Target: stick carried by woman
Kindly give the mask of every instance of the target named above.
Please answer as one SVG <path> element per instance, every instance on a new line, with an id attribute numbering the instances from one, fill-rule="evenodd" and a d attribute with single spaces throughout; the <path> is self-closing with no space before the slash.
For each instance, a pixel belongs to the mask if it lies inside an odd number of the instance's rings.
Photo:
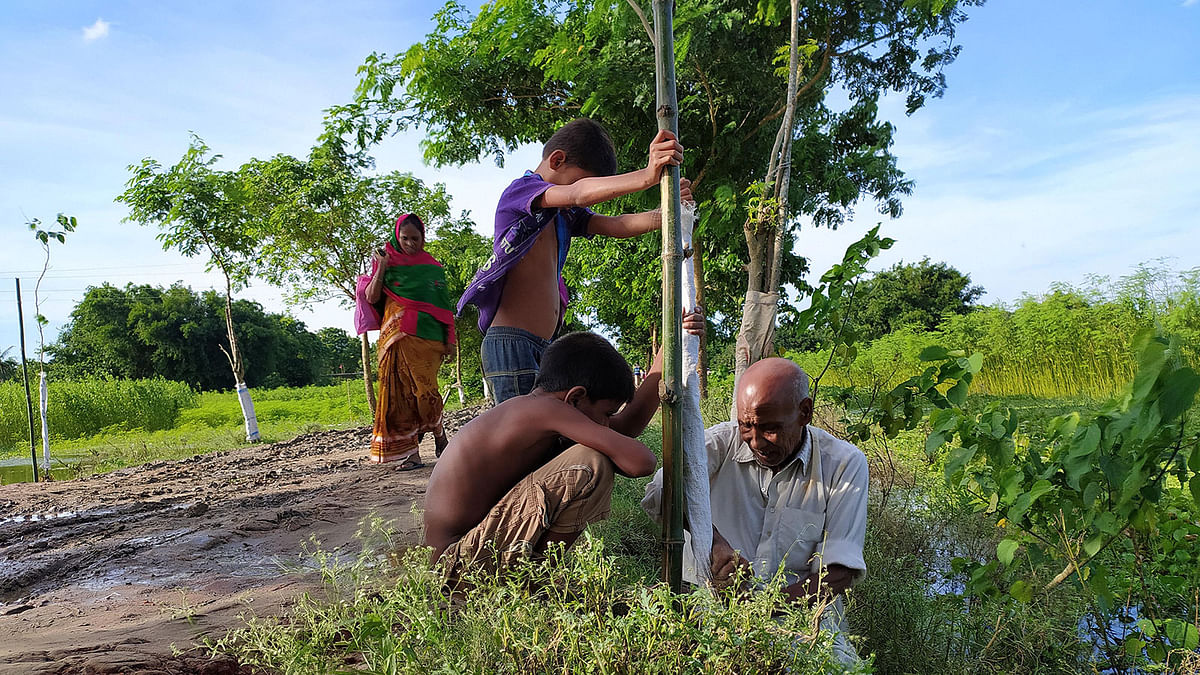
<path id="1" fill-rule="evenodd" d="M 419 442 L 426 431 L 434 433 L 436 453 L 439 457 L 447 442 L 442 425 L 443 406 L 436 375 L 444 358 L 451 353 L 455 340 L 453 306 L 449 298 L 444 271 L 440 263 L 424 250 L 425 225 L 416 215 L 406 214 L 397 219 L 392 235 L 383 250 L 374 252 L 372 278 L 366 290 L 366 298 L 372 305 L 384 299 L 378 351 L 379 392 L 370 451 L 370 460 L 378 462 L 400 461 L 399 470 L 406 471 L 423 467 L 419 452 Z"/>

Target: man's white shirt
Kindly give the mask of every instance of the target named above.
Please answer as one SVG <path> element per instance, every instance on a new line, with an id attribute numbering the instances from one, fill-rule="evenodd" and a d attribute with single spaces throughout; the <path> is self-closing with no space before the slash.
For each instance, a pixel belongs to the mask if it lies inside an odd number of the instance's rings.
<path id="1" fill-rule="evenodd" d="M 710 427 L 705 434 L 713 524 L 730 545 L 751 562 L 755 576 L 766 581 L 782 568 L 786 587 L 831 564 L 840 564 L 857 571 L 860 579 L 866 567 L 863 557 L 868 493 L 868 469 L 865 455 L 855 446 L 809 424 L 802 449 L 777 472 L 760 465 L 740 436 L 736 422 L 727 422 Z M 661 518 L 662 469 L 646 487 L 642 507 L 657 520 Z M 696 563 L 689 545 L 684 546 L 684 579 L 696 584 Z"/>

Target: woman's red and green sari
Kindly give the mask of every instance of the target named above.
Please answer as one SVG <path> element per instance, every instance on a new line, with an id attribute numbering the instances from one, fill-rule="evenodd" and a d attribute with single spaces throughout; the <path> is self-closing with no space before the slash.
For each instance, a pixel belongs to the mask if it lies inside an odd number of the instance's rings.
<path id="1" fill-rule="evenodd" d="M 389 267 L 384 272 L 384 307 L 378 346 L 379 392 L 369 458 L 377 462 L 401 461 L 420 466 L 418 442 L 424 433 L 430 432 L 437 437 L 443 436 L 442 421 L 443 406 L 437 380 L 437 373 L 446 352 L 455 342 L 453 314 L 442 266 L 426 252 L 410 255 L 402 253 L 394 233 L 386 248 Z"/>

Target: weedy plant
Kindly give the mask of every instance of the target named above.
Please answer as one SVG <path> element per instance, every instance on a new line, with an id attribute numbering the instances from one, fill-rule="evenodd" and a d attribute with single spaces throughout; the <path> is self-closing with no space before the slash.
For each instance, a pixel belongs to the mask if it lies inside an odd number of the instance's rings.
<path id="1" fill-rule="evenodd" d="M 195 604 L 188 596 L 187 589 L 181 587 L 176 589 L 179 594 L 179 598 L 178 603 L 159 603 L 161 612 L 170 615 L 171 620 L 180 620 L 184 621 L 190 625 L 194 625 L 198 617 L 203 617 L 204 613 L 199 611 L 199 605 Z"/>
<path id="2" fill-rule="evenodd" d="M 846 426 L 849 432 L 864 440 L 878 433 L 893 437 L 924 422 L 923 406 L 931 406 L 926 452 L 943 460 L 947 484 L 967 497 L 970 507 L 992 519 L 1004 534 L 992 556 L 955 558 L 952 570 L 966 575 L 968 595 L 1012 604 L 1013 611 L 997 616 L 997 631 L 1028 615 L 1022 608 L 1053 601 L 1063 593 L 1084 596 L 1090 605 L 1098 665 L 1120 674 L 1149 666 L 1176 667 L 1184 655 L 1200 647 L 1200 591 L 1200 559 L 1195 541 L 1200 534 L 1200 431 L 1188 416 L 1200 387 L 1200 376 L 1188 365 L 1179 341 L 1147 329 L 1135 341 L 1139 370 L 1127 388 L 1090 418 L 1075 412 L 1054 418 L 1040 430 L 1018 436 L 1019 419 L 1013 410 L 993 402 L 977 413 L 966 408 L 967 390 L 983 363 L 980 355 L 931 346 L 922 352 L 922 360 L 936 363 L 881 397 L 877 405 Z"/>
<path id="3" fill-rule="evenodd" d="M 731 592 L 716 597 L 704 591 L 676 597 L 663 585 L 627 584 L 600 540 L 588 534 L 574 549 L 553 551 L 544 561 L 532 562 L 502 575 L 474 572 L 464 578 L 469 589 L 461 598 L 448 597 L 438 571 L 430 567 L 427 549 L 413 548 L 392 559 L 369 546 L 352 562 L 338 562 L 335 556 L 319 556 L 328 593 L 325 598 L 304 597 L 290 615 L 281 619 L 253 618 L 209 647 L 215 651 L 234 654 L 243 664 L 289 673 L 363 672 L 368 673 L 699 673 L 764 672 L 815 673 L 844 672 L 833 659 L 830 635 L 813 631 L 815 617 L 805 609 L 785 605 L 778 587 L 743 598 Z"/>

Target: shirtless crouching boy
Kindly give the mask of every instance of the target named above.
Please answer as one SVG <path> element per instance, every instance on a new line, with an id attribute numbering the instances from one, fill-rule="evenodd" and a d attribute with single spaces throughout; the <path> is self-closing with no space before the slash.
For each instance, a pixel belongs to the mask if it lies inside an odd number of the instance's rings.
<path id="1" fill-rule="evenodd" d="M 633 477 L 649 476 L 658 464 L 655 454 L 637 439 L 657 410 L 662 367 L 662 352 L 635 393 L 630 365 L 603 337 L 581 331 L 561 337 L 547 348 L 533 392 L 504 402 L 471 421 L 453 437 L 430 477 L 425 498 L 425 543 L 432 548 L 432 561 L 442 561 L 444 575 L 456 580 L 464 569 L 472 566 L 494 571 L 504 569 L 521 559 L 540 556 L 552 542 L 571 546 L 588 524 L 607 517 L 615 473 Z M 684 329 L 697 334 L 703 330 L 703 315 L 698 312 L 685 316 Z"/>
<path id="2" fill-rule="evenodd" d="M 645 168 L 616 175 L 616 156 L 611 138 L 599 123 L 589 119 L 576 119 L 557 130 L 545 144 L 539 166 L 511 183 L 500 197 L 495 216 L 493 254 L 461 296 L 457 311 L 472 303 L 479 308 L 478 326 L 484 335 L 481 352 L 483 370 L 495 404 L 531 392 L 543 353 L 560 327 L 569 296 L 561 272 L 573 237 L 598 235 L 626 238 L 660 230 L 662 218 L 657 210 L 613 216 L 596 214 L 586 207 L 657 186 L 663 168 L 681 163 L 684 149 L 669 131 L 661 131 L 652 139 Z M 681 179 L 681 200 L 691 201 L 690 182 Z"/>

